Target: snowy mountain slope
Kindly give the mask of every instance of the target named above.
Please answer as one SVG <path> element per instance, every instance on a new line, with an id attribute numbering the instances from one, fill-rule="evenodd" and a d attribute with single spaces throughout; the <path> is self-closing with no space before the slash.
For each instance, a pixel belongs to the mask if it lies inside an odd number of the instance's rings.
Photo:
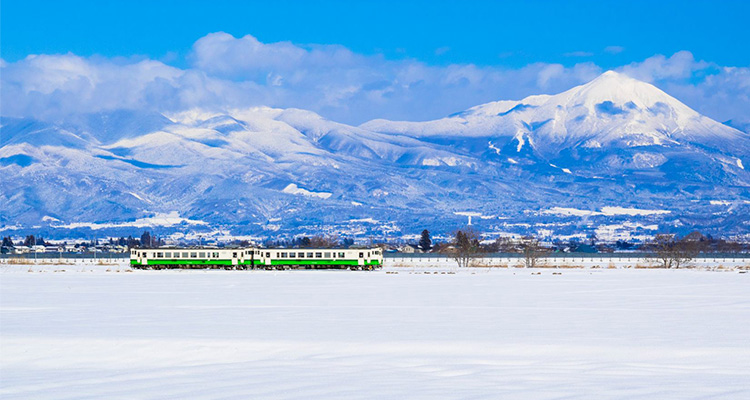
<path id="1" fill-rule="evenodd" d="M 195 109 L 166 115 L 129 111 L 71 116 L 58 122 L 3 118 L 0 142 L 0 170 L 5 178 L 0 184 L 0 226 L 69 226 L 74 223 L 118 223 L 174 212 L 200 225 L 184 222 L 168 229 L 180 231 L 225 227 L 237 233 L 316 233 L 328 230 L 360 235 L 408 233 L 426 227 L 445 233 L 467 222 L 460 212 L 473 211 L 484 216 L 477 219 L 486 231 L 568 234 L 595 229 L 603 224 L 666 229 L 689 229 L 693 227 L 739 233 L 747 230 L 750 204 L 749 136 L 698 114 L 653 86 L 610 71 L 591 82 L 556 95 L 532 96 L 522 100 L 488 103 L 437 121 L 417 122 L 372 121 L 357 128 L 332 121 L 306 110 L 260 107 L 219 112 Z M 596 211 L 613 206 L 665 211 L 618 216 Z M 556 207 L 578 210 L 564 215 L 546 212 Z"/>
<path id="2" fill-rule="evenodd" d="M 500 163 L 536 165 L 549 164 L 581 176 L 592 177 L 610 174 L 617 175 L 636 171 L 665 176 L 668 180 L 685 179 L 686 173 L 695 175 L 689 179 L 726 183 L 739 178 L 743 185 L 749 183 L 743 169 L 750 158 L 750 142 L 747 135 L 699 114 L 652 85 L 609 71 L 589 83 L 553 96 L 532 96 L 517 102 L 503 101 L 481 105 L 442 120 L 419 123 L 376 120 L 363 124 L 362 128 L 399 135 L 411 135 L 433 143 L 448 144 L 482 156 L 486 160 L 494 159 Z"/>
<path id="3" fill-rule="evenodd" d="M 223 222 L 245 221 L 262 216 L 272 218 L 274 213 L 292 203 L 310 204 L 311 199 L 301 193 L 322 193 L 350 207 L 355 198 L 349 199 L 351 190 L 363 191 L 382 190 L 393 183 L 380 183 L 379 177 L 388 175 L 385 167 L 377 164 L 383 161 L 394 162 L 411 154 L 414 159 L 426 157 L 420 151 L 434 158 L 444 153 L 445 158 L 459 159 L 452 154 L 426 146 L 415 140 L 403 139 L 411 148 L 370 139 L 359 143 L 347 127 L 323 121 L 316 116 L 320 137 L 308 136 L 285 123 L 274 120 L 276 110 L 245 110 L 234 116 L 223 115 L 173 122 L 161 130 L 134 137 L 127 137 L 106 145 L 93 141 L 80 153 L 73 153 L 65 145 L 36 147 L 20 150 L 9 144 L 2 148 L 3 159 L 15 160 L 19 152 L 33 160 L 47 173 L 67 177 L 80 175 L 91 177 L 84 187 L 66 186 L 51 179 L 41 189 L 28 178 L 39 172 L 25 163 L 9 162 L 5 166 L 14 178 L 4 182 L 4 193 L 23 192 L 28 189 L 45 194 L 32 202 L 27 196 L 2 198 L 5 208 L 14 210 L 5 215 L 13 218 L 6 221 L 32 223 L 48 215 L 66 222 L 81 220 L 96 221 L 112 217 L 111 213 L 91 215 L 62 207 L 65 198 L 89 199 L 93 204 L 76 204 L 74 208 L 99 210 L 92 205 L 102 199 L 96 195 L 109 189 L 111 194 L 121 194 L 129 201 L 141 199 L 139 210 L 115 216 L 123 219 L 134 218 L 145 210 L 162 211 L 177 210 L 203 216 L 215 214 L 191 206 L 197 204 L 219 208 L 218 214 Z M 241 208 L 245 205 L 251 205 L 261 211 L 233 210 L 230 217 L 226 216 L 226 208 Z M 98 185 L 94 178 L 100 176 L 118 182 L 118 185 Z M 275 196 L 281 199 L 271 212 L 262 211 L 270 204 L 276 203 Z M 364 158 L 377 161 L 372 165 L 361 165 Z M 389 189 L 390 193 L 399 192 L 407 184 Z M 297 191 L 284 191 L 290 185 L 301 188 Z M 224 129 L 229 123 L 237 125 L 231 129 Z M 352 146 L 368 151 L 353 151 Z M 308 135 L 311 126 L 305 126 Z M 99 188 L 90 193 L 92 186 Z"/>
<path id="4" fill-rule="evenodd" d="M 740 150 L 746 155 L 749 151 L 745 135 L 735 129 L 719 123 L 701 115 L 652 85 L 628 77 L 613 71 L 608 71 L 592 81 L 554 96 L 531 96 L 519 101 L 501 101 L 478 106 L 444 119 L 422 123 L 375 120 L 361 125 L 363 129 L 421 137 L 513 137 L 520 148 L 529 143 L 536 149 L 543 152 L 555 151 L 567 147 L 595 148 L 611 144 L 626 147 L 677 145 L 685 141 L 694 141 L 709 144 L 723 150 Z M 725 143 L 743 139 L 741 150 L 731 147 Z"/>
<path id="5" fill-rule="evenodd" d="M 81 132 L 82 136 L 87 136 L 102 144 L 112 143 L 122 139 L 135 137 L 161 129 L 171 124 L 170 120 L 160 113 L 129 110 L 117 110 L 109 112 L 102 112 L 87 114 L 77 114 L 69 116 L 59 123 L 64 127 L 70 130 Z"/>

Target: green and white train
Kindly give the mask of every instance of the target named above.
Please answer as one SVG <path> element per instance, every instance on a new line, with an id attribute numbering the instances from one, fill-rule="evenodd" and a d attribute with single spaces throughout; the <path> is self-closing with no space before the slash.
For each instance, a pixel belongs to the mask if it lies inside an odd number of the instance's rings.
<path id="1" fill-rule="evenodd" d="M 269 249 L 250 247 L 246 248 L 139 248 L 131 249 L 130 258 L 130 264 L 133 268 L 148 269 L 165 269 L 169 268 L 194 269 L 216 268 L 231 269 L 290 269 L 294 268 L 315 269 L 363 269 L 370 270 L 382 267 L 383 263 L 383 251 L 379 248 L 347 249 Z"/>

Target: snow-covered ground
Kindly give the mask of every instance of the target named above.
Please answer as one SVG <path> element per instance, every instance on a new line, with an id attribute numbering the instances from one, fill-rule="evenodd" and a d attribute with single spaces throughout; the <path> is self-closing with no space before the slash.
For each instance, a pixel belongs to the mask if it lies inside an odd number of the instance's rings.
<path id="1" fill-rule="evenodd" d="M 125 265 L 32 266 L 0 265 L 0 397 L 9 399 L 216 398 L 258 399 L 445 398 L 497 399 L 616 398 L 666 399 L 671 398 L 750 398 L 750 274 L 736 271 L 605 269 L 520 269 L 390 268 L 373 272 L 329 271 L 130 271 Z"/>

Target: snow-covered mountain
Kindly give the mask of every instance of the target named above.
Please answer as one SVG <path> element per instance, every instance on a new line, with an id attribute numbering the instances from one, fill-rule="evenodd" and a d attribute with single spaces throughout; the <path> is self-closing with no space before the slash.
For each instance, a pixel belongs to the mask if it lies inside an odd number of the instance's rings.
<path id="1" fill-rule="evenodd" d="M 652 85 L 628 77 L 613 71 L 608 71 L 592 81 L 554 96 L 542 95 L 528 97 L 520 101 L 502 101 L 485 104 L 437 121 L 425 122 L 396 122 L 381 120 L 370 121 L 360 127 L 370 130 L 421 137 L 432 142 L 452 141 L 458 138 L 495 138 L 493 144 L 486 143 L 488 148 L 497 152 L 498 144 L 511 145 L 516 153 L 523 153 L 525 147 L 533 153 L 545 158 L 554 159 L 568 155 L 573 151 L 587 153 L 597 149 L 609 153 L 617 149 L 636 149 L 631 153 L 641 160 L 649 160 L 644 166 L 666 160 L 662 153 L 670 149 L 677 149 L 691 151 L 701 147 L 723 162 L 735 164 L 750 152 L 746 134 L 701 115 Z M 580 160 L 573 156 L 570 167 L 576 167 Z"/>
<path id="2" fill-rule="evenodd" d="M 307 233 L 330 231 L 363 236 L 412 234 L 423 228 L 446 233 L 466 223 L 467 212 L 482 231 L 565 235 L 594 233 L 609 237 L 622 230 L 644 235 L 652 231 L 699 229 L 717 234 L 743 234 L 749 229 L 750 194 L 750 135 L 702 116 L 654 86 L 609 71 L 589 83 L 556 95 L 532 96 L 519 101 L 501 101 L 481 105 L 440 120 L 424 122 L 371 121 L 358 127 L 337 123 L 305 110 L 261 108 L 222 111 L 192 110 L 171 115 L 127 110 L 72 116 L 62 121 L 46 122 L 27 119 L 1 118 L 0 167 L 4 178 L 0 184 L 0 228 L 6 231 L 106 229 L 118 233 L 157 224 L 166 232 L 224 229 L 236 234 Z"/>

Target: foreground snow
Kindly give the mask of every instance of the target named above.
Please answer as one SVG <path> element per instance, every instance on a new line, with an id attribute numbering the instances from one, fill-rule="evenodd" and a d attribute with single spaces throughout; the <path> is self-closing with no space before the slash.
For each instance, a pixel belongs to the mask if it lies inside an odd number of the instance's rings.
<path id="1" fill-rule="evenodd" d="M 537 270 L 513 269 L 471 270 L 397 269 L 373 272 L 327 271 L 129 271 L 126 267 L 99 266 L 68 268 L 1 266 L 0 271 L 0 378 L 0 397 L 25 399 L 198 398 L 348 399 L 353 398 L 525 398 L 750 398 L 750 290 L 750 273 L 656 270 Z"/>

